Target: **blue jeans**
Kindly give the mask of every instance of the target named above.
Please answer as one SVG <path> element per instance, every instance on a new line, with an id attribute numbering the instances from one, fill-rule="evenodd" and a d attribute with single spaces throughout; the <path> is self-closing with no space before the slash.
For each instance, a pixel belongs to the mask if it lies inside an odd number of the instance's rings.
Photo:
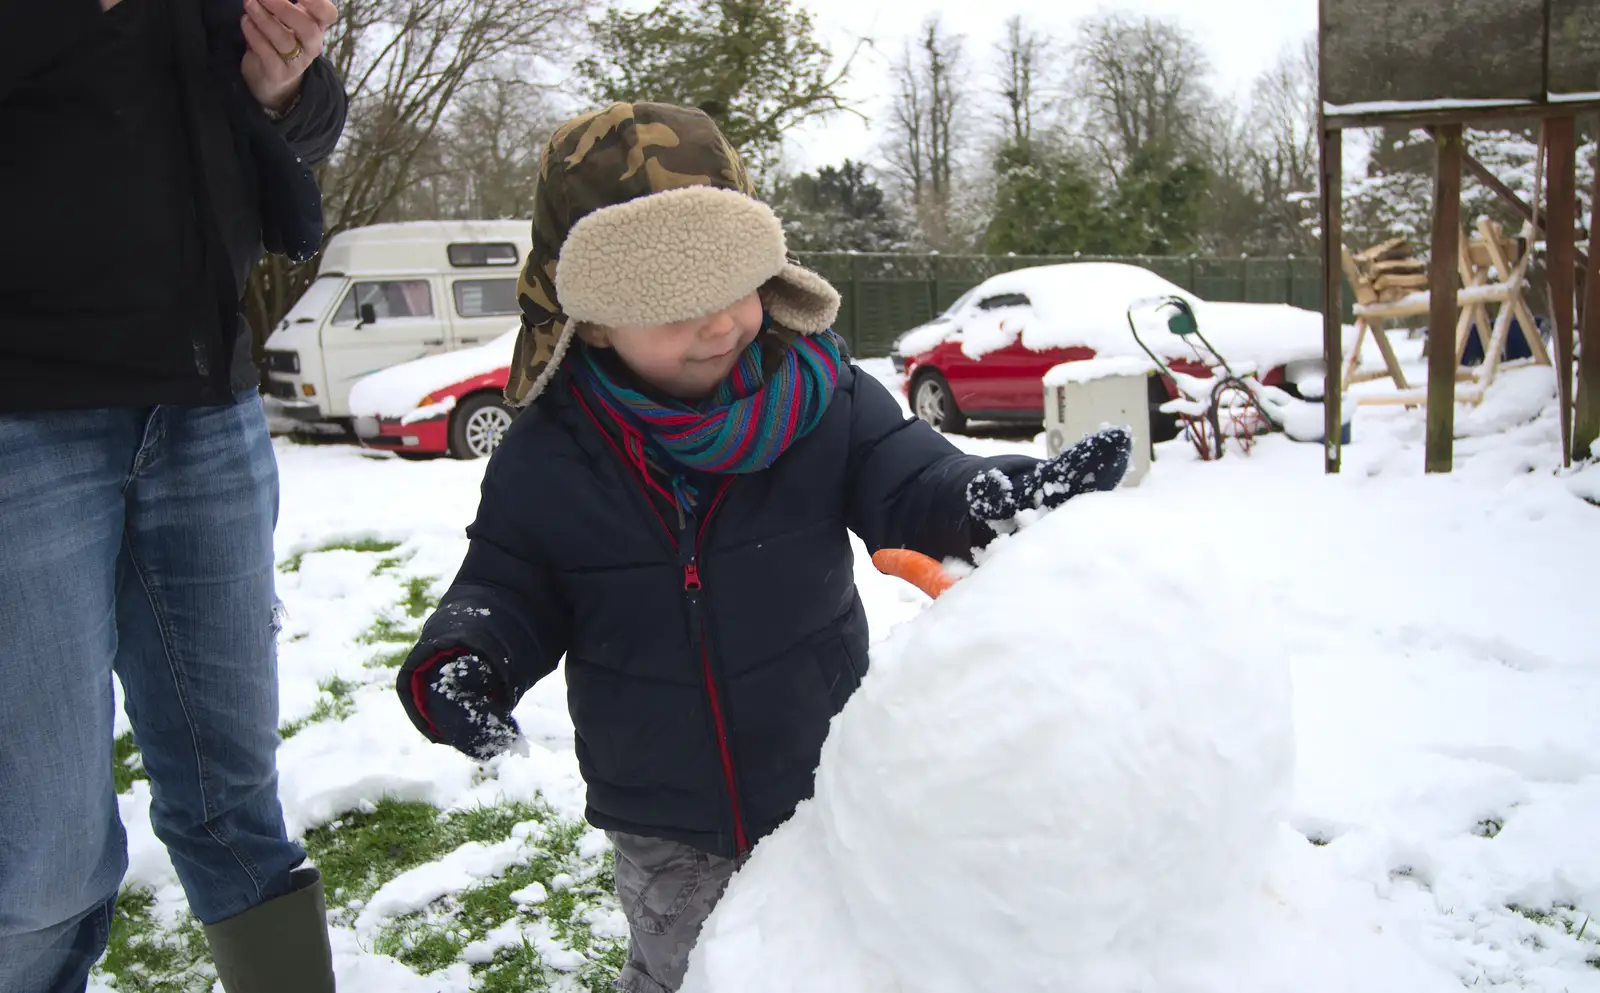
<path id="1" fill-rule="evenodd" d="M 126 707 L 151 785 L 153 828 L 168 849 L 195 916 L 210 925 L 290 891 L 290 873 L 306 856 L 285 837 L 275 766 L 278 721 L 272 540 L 277 508 L 276 464 L 260 400 L 252 392 L 228 406 L 128 408 L 0 415 L 0 858 L 0 991 L 79 992 L 107 942 L 112 907 L 128 861 L 112 781 L 113 670 L 122 681 Z"/>

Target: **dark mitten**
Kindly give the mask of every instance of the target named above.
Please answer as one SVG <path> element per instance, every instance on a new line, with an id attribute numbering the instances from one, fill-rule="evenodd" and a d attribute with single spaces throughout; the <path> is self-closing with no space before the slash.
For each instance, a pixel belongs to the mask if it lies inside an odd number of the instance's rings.
<path id="1" fill-rule="evenodd" d="M 397 687 L 412 721 L 432 741 L 445 743 L 472 757 L 486 760 L 508 749 L 520 737 L 520 730 L 510 711 L 514 703 L 503 679 L 488 662 L 473 654 L 446 651 L 402 667 Z"/>
<path id="2" fill-rule="evenodd" d="M 973 515 L 980 520 L 991 522 L 1012 521 L 1022 509 L 1054 509 L 1073 497 L 1087 492 L 1112 490 L 1120 483 L 1128 468 L 1132 451 L 1132 434 L 1125 428 L 1106 428 L 1084 439 L 1015 478 L 997 469 L 990 469 L 971 480 L 966 491 L 967 501 Z"/>

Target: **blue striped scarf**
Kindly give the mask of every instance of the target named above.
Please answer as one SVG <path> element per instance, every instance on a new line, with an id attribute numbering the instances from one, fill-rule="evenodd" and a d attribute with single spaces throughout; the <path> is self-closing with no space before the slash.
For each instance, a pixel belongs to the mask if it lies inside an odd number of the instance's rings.
<path id="1" fill-rule="evenodd" d="M 832 331 L 810 336 L 796 336 L 786 344 L 770 331 L 764 331 L 746 350 L 731 373 L 707 400 L 694 404 L 679 401 L 659 402 L 612 376 L 591 348 L 585 347 L 575 369 L 616 421 L 637 428 L 671 473 L 674 466 L 715 475 L 752 473 L 769 467 L 791 444 L 808 434 L 822 418 L 837 384 L 842 343 Z M 764 375 L 764 353 L 775 345 L 784 348 L 771 377 Z M 674 480 L 674 491 L 681 489 L 681 480 Z"/>

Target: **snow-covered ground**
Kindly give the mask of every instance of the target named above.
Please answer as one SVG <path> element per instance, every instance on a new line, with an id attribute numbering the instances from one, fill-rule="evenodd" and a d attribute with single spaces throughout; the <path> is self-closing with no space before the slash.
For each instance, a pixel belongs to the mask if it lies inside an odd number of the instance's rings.
<path id="1" fill-rule="evenodd" d="M 1599 553 L 1600 465 L 1559 474 L 1548 369 L 1507 373 L 1480 410 L 1463 413 L 1454 474 L 1424 477 L 1420 412 L 1362 409 L 1341 477 L 1322 476 L 1322 449 L 1268 437 L 1250 457 L 1199 464 L 1181 441 L 1161 446 L 1152 472 L 1137 489 L 1093 497 L 1022 533 L 937 605 L 858 558 L 857 577 L 874 628 L 876 672 L 851 707 L 865 714 L 920 661 L 907 650 L 944 643 L 949 613 L 1011 581 L 1016 644 L 1001 629 L 971 635 L 973 664 L 1034 667 L 1042 650 L 1064 674 L 1082 657 L 1086 685 L 1115 686 L 1119 644 L 1183 674 L 1185 659 L 1289 677 L 1293 755 L 1277 801 L 1266 788 L 1249 832 L 1199 825 L 1237 856 L 1240 836 L 1256 837 L 1259 870 L 1277 895 L 1277 931 L 1253 931 L 1254 914 L 1218 890 L 1211 935 L 1299 937 L 1258 944 L 1237 989 L 1324 989 L 1323 982 L 1271 982 L 1299 959 L 1307 971 L 1374 948 L 1401 974 L 1475 988 L 1600 992 L 1600 924 L 1584 926 L 1600 902 L 1600 720 L 1600 620 L 1589 572 Z M 471 837 L 393 873 L 375 864 L 360 892 L 330 895 L 341 991 L 455 993 L 485 982 L 471 967 L 526 953 L 550 988 L 593 989 L 626 930 L 615 902 L 605 896 L 604 836 L 578 826 L 583 798 L 560 678 L 538 685 L 518 708 L 530 752 L 479 765 L 414 733 L 393 697 L 393 664 L 464 554 L 483 463 L 409 462 L 345 447 L 278 442 L 283 497 L 278 537 L 284 617 L 280 653 L 283 720 L 292 732 L 279 754 L 289 828 L 321 852 L 342 853 L 399 801 L 434 806 L 438 825 L 464 825 L 475 810 L 508 811 L 506 830 Z M 1093 853 L 1052 856 L 1050 832 L 1023 839 L 1040 863 L 976 854 L 958 864 L 914 866 L 935 878 L 913 883 L 876 830 L 911 818 L 856 817 L 861 852 L 877 852 L 877 896 L 925 892 L 931 909 L 971 900 L 966 911 L 875 925 L 871 954 L 965 950 L 964 972 L 945 984 L 880 985 L 879 990 L 922 989 L 1061 988 L 1026 967 L 1096 946 L 1092 922 L 1040 918 L 1064 910 L 1207 912 L 1204 890 L 1155 888 L 1134 855 L 1163 836 L 1148 820 L 1108 831 L 1106 818 L 1163 810 L 1155 797 L 1114 807 L 1106 793 L 1081 813 L 1100 825 L 1086 837 L 1121 838 L 1128 891 L 1108 905 L 1102 891 L 1064 902 L 1037 887 Z M 940 796 L 977 841 L 1015 835 L 1018 789 L 1041 776 L 1093 776 L 1060 760 L 1062 746 L 1084 748 L 1083 769 L 1115 762 L 1028 712 L 1027 690 L 1069 706 L 1073 680 L 1018 681 L 1017 728 L 1037 726 L 1044 738 L 1008 735 L 1000 708 L 952 709 L 929 739 L 899 746 L 928 748 L 916 797 Z M 156 927 L 175 927 L 183 898 L 149 823 L 147 784 L 135 781 L 121 799 L 132 851 L 129 885 L 153 891 Z M 1223 719 L 1215 712 L 1188 714 L 1154 686 L 1118 697 L 1125 721 L 1197 721 L 1171 740 L 1207 741 Z M 836 797 L 875 782 L 871 759 L 830 740 Z M 1134 947 L 1174 951 L 1162 936 L 1185 920 L 1133 915 Z M 1040 440 L 953 439 L 974 453 L 1043 452 Z M 1229 810 L 1208 787 L 1239 787 L 1225 777 L 1188 780 L 1197 809 Z M 486 892 L 506 906 L 487 931 L 460 924 Z M 1266 691 L 1225 701 L 1234 725 L 1275 704 Z M 965 893 L 938 884 L 985 866 L 996 867 L 985 888 Z M 758 852 L 748 881 L 793 886 Z M 1175 839 L 1155 856 L 1213 851 L 1207 838 Z M 1003 746 L 1007 781 L 970 777 Z M 426 956 L 430 930 L 448 932 L 450 955 Z M 932 652 L 929 678 L 967 679 Z M 737 934 L 716 939 L 735 961 L 745 947 Z M 988 783 L 963 797 L 948 793 L 957 782 Z M 1149 962 L 1146 982 L 1182 956 Z M 851 741 L 875 741 L 864 717 Z M 1189 755 L 1183 772 L 1218 768 Z M 1130 658 L 1141 674 L 1165 671 Z M 1245 968 L 1217 958 L 1205 968 Z"/>

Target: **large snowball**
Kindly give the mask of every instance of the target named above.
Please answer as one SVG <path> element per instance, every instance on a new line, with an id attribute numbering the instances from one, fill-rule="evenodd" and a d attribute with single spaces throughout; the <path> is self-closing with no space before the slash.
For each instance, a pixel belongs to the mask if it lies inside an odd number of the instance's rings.
<path id="1" fill-rule="evenodd" d="M 1079 538 L 1099 514 L 1051 517 L 1010 541 L 920 620 L 907 625 L 832 731 L 818 776 L 816 806 L 850 917 L 868 946 L 907 948 L 928 970 L 918 988 L 933 992 L 1039 988 L 1037 952 L 1047 949 L 1056 961 L 1052 988 L 1078 989 L 1106 964 L 1104 950 L 1154 943 L 1164 928 L 1246 897 L 1261 886 L 1271 836 L 1290 799 L 1293 745 L 1288 665 L 1267 646 L 1237 644 L 1196 605 L 1161 590 L 1148 553 Z M 964 922 L 965 928 L 930 927 L 939 920 Z"/>
<path id="2" fill-rule="evenodd" d="M 1289 674 L 1281 645 L 1253 637 L 1245 619 L 1270 605 L 1268 581 L 1242 547 L 1189 542 L 1178 522 L 1148 519 L 1138 493 L 1086 496 L 998 545 L 977 571 L 873 652 L 873 672 L 831 729 L 818 773 L 816 798 L 756 850 L 700 936 L 683 993 L 950 993 L 1336 989 L 1341 960 L 1372 931 L 1355 929 L 1351 944 L 1328 943 L 1343 925 L 1311 924 L 1282 892 L 1284 846 L 1310 847 L 1281 827 L 1291 792 L 1293 753 Z M 1236 616 L 1215 616 L 1185 595 L 1197 580 L 1238 586 L 1212 602 L 1239 602 Z M 1384 973 L 1411 985 L 1361 987 L 1421 990 L 1427 985 L 1390 959 Z M 1149 539 L 1152 528 L 1171 536 L 1167 545 Z"/>

